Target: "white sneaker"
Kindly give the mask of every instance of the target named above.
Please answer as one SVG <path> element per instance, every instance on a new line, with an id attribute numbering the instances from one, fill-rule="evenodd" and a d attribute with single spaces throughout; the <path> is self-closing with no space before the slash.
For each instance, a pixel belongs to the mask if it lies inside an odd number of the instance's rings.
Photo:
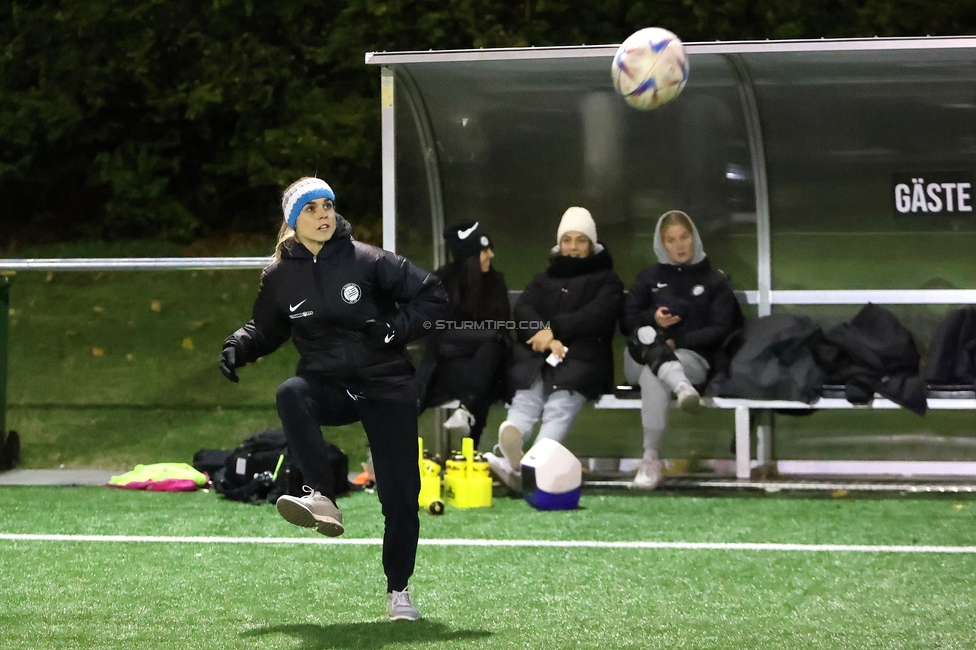
<path id="1" fill-rule="evenodd" d="M 520 472 L 516 472 L 505 457 L 500 457 L 492 452 L 487 452 L 482 456 L 488 464 L 492 472 L 512 491 L 518 494 L 522 494 L 521 476 Z"/>
<path id="2" fill-rule="evenodd" d="M 662 477 L 662 462 L 658 459 L 648 458 L 644 457 L 641 461 L 634 479 L 632 485 L 636 488 L 651 490 L 655 489 L 660 484 Z"/>
<path id="3" fill-rule="evenodd" d="M 276 501 L 276 507 L 279 513 L 288 522 L 301 527 L 314 528 L 321 534 L 332 537 L 337 537 L 343 534 L 344 530 L 341 512 L 332 500 L 308 486 L 302 486 L 307 495 L 300 497 L 296 497 L 289 495 L 283 495 Z"/>
<path id="4" fill-rule="evenodd" d="M 459 432 L 464 436 L 470 434 L 471 428 L 475 423 L 475 417 L 462 405 L 454 411 L 452 415 L 444 422 L 444 428 L 449 431 L 455 431 Z"/>
<path id="5" fill-rule="evenodd" d="M 500 425 L 498 435 L 498 445 L 504 458 L 507 460 L 511 469 L 520 469 L 521 463 L 524 456 L 523 447 L 523 439 L 522 432 L 511 422 L 507 420 Z"/>
<path id="6" fill-rule="evenodd" d="M 700 396 L 697 390 L 688 382 L 683 382 L 677 386 L 676 391 L 677 404 L 680 410 L 688 412 L 696 412 L 701 409 L 702 404 Z"/>
<path id="7" fill-rule="evenodd" d="M 394 621 L 415 621 L 421 618 L 420 612 L 412 602 L 408 589 L 401 591 L 393 591 L 388 594 L 388 598 L 389 620 Z"/>

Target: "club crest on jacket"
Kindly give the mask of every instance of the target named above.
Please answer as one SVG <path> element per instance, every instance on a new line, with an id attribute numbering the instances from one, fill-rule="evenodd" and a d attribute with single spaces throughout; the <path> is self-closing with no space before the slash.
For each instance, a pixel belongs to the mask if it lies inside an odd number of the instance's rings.
<path id="1" fill-rule="evenodd" d="M 346 283 L 341 290 L 341 296 L 344 302 L 348 304 L 355 304 L 360 300 L 362 293 L 361 289 L 357 283 Z"/>

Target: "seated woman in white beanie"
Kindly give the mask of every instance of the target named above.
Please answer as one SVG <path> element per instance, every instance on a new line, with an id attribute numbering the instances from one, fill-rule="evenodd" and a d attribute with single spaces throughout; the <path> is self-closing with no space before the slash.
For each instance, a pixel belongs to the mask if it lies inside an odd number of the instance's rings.
<path id="1" fill-rule="evenodd" d="M 580 207 L 570 207 L 563 215 L 557 230 L 557 244 L 551 251 L 548 267 L 531 280 L 514 306 L 513 314 L 519 328 L 509 374 L 509 389 L 514 391 L 507 417 L 498 430 L 500 455 L 489 453 L 484 455 L 495 474 L 513 491 L 521 491 L 521 462 L 524 448 L 540 418 L 542 423 L 537 438 L 550 438 L 560 442 L 564 440 L 585 402 L 611 389 L 613 382 L 612 341 L 622 305 L 623 284 L 615 272 L 609 252 L 597 239 L 596 225 L 589 211 Z"/>

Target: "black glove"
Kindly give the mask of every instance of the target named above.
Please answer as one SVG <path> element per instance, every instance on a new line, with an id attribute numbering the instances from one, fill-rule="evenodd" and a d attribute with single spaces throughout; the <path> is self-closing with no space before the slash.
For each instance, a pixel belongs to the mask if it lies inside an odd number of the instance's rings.
<path id="1" fill-rule="evenodd" d="M 641 365 L 646 365 L 646 360 L 647 346 L 639 341 L 636 335 L 632 335 L 627 338 L 627 349 L 632 359 L 637 363 Z"/>
<path id="2" fill-rule="evenodd" d="M 627 339 L 627 349 L 634 361 L 642 365 L 647 365 L 655 374 L 662 364 L 668 361 L 674 361 L 678 360 L 674 352 L 665 342 L 663 337 L 659 335 L 649 343 L 643 343 L 635 330 Z"/>
<path id="3" fill-rule="evenodd" d="M 362 332 L 364 336 L 366 344 L 373 349 L 383 349 L 400 344 L 401 337 L 390 322 L 382 319 L 369 319 L 364 325 Z"/>
<path id="4" fill-rule="evenodd" d="M 225 345 L 219 358 L 219 367 L 223 375 L 229 380 L 235 383 L 239 382 L 239 378 L 236 373 L 236 369 L 242 367 L 246 364 L 242 351 L 235 344 L 229 343 Z"/>

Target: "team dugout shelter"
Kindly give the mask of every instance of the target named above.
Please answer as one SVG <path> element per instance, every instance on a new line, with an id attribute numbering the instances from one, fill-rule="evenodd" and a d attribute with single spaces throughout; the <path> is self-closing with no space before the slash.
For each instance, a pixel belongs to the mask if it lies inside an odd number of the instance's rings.
<path id="1" fill-rule="evenodd" d="M 545 266 L 560 216 L 571 205 L 589 208 L 624 284 L 629 286 L 640 269 L 657 261 L 651 246 L 658 217 L 669 209 L 683 209 L 695 219 L 712 263 L 728 274 L 750 318 L 783 312 L 807 314 L 825 328 L 850 319 L 867 302 L 885 305 L 912 331 L 923 357 L 938 321 L 951 309 L 976 303 L 976 195 L 976 37 L 684 43 L 691 75 L 680 96 L 652 112 L 632 109 L 614 92 L 610 69 L 618 44 L 565 47 L 368 53 L 365 63 L 378 66 L 381 86 L 384 246 L 433 269 L 447 261 L 441 234 L 446 224 L 476 219 L 490 232 L 495 246 L 494 266 L 504 273 L 510 289 L 519 290 Z M 971 412 L 931 412 L 923 418 L 904 411 L 851 411 L 775 417 L 773 440 L 780 473 L 829 473 L 839 460 L 854 460 L 862 474 L 976 475 L 976 419 Z M 729 456 L 729 413 L 708 412 L 694 418 L 675 412 L 663 455 L 706 462 Z M 588 412 L 568 442 L 579 455 L 639 455 L 641 434 L 638 414 Z M 622 380 L 622 341 L 618 341 L 618 379 Z"/>

